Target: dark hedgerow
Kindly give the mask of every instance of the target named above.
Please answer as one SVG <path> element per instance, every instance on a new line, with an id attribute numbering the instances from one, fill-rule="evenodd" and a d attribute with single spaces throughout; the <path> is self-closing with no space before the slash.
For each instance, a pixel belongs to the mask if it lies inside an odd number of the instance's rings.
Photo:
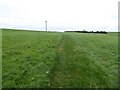
<path id="1" fill-rule="evenodd" d="M 94 33 L 103 34 L 107 34 L 107 32 L 105 31 L 95 31 L 97 32 L 92 31 L 88 31 L 82 30 L 84 31 L 64 31 L 66 32 L 70 32 L 83 33 Z"/>

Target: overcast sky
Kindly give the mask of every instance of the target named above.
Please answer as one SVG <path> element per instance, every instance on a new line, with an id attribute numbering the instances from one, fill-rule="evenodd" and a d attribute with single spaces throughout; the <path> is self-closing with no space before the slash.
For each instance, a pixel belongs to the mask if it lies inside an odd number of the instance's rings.
<path id="1" fill-rule="evenodd" d="M 114 31 L 118 31 L 118 1 L 120 0 L 0 0 L 0 28 L 13 28 L 26 29 L 45 30 L 45 23 L 46 19 L 48 22 L 48 30 L 60 31 L 69 30 L 83 30 L 83 29 L 91 31 L 91 30 L 95 31 L 99 30 Z"/>

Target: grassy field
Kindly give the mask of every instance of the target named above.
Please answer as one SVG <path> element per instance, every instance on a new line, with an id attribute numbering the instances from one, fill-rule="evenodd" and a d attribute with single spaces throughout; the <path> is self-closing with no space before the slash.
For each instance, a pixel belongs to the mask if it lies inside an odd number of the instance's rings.
<path id="1" fill-rule="evenodd" d="M 3 30 L 2 33 L 2 40 L 3 38 L 2 45 L 2 70 L 3 88 L 13 88 L 11 87 L 18 88 L 28 88 L 51 87 L 56 87 L 61 88 L 65 87 L 75 88 L 73 87 L 86 88 L 104 88 L 108 87 L 110 88 L 114 88 L 118 87 L 118 37 L 117 33 L 99 34 L 77 33 L 69 33 L 47 32 L 23 31 L 17 30 L 19 31 L 11 30 Z"/>
<path id="2" fill-rule="evenodd" d="M 0 90 L 2 87 L 2 29 L 0 29 Z"/>

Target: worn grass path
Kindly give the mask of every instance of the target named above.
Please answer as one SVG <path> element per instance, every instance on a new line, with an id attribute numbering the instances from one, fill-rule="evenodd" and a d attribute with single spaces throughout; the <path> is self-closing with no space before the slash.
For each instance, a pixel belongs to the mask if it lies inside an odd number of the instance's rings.
<path id="1" fill-rule="evenodd" d="M 88 88 L 92 87 L 96 88 L 101 87 L 109 87 L 109 77 L 107 77 L 106 73 L 98 66 L 87 57 L 86 54 L 82 48 L 81 49 L 79 45 L 77 45 L 73 38 L 69 35 L 65 34 L 63 34 L 63 39 L 62 37 L 61 42 L 59 46 L 58 46 L 56 62 L 55 66 L 51 74 L 50 79 L 51 77 L 50 83 L 50 87 L 58 87 L 60 88 L 67 87 L 71 88 L 70 87 L 74 88 L 75 87 L 88 87 Z"/>

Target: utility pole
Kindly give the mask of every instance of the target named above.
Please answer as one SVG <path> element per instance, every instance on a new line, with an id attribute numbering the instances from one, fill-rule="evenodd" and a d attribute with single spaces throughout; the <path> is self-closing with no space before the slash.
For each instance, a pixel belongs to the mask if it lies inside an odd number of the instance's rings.
<path id="1" fill-rule="evenodd" d="M 47 21 L 45 21 L 45 29 L 47 33 Z"/>

